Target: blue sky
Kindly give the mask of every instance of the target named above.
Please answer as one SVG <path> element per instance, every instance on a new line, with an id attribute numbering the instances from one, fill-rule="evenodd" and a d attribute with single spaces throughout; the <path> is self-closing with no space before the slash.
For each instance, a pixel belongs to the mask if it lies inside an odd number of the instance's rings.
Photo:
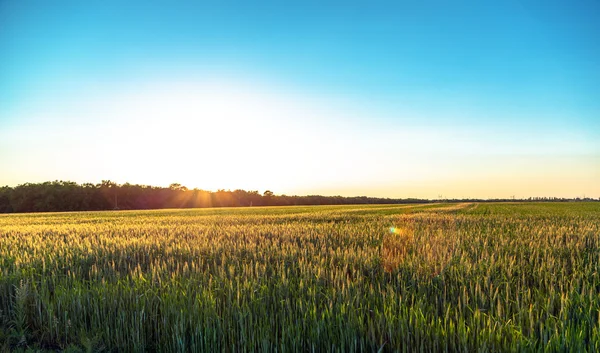
<path id="1" fill-rule="evenodd" d="M 0 184 L 14 185 L 30 181 L 65 179 L 83 182 L 110 179 L 120 182 L 163 184 L 178 181 L 191 187 L 273 189 L 277 193 L 311 193 L 405 197 L 457 197 L 600 196 L 600 40 L 600 4 L 596 1 L 553 2 L 479 1 L 262 2 L 72 1 L 6 1 L 0 3 L 0 180 Z M 208 141 L 210 146 L 198 147 L 195 141 Z M 201 156 L 205 164 L 190 163 Z"/>

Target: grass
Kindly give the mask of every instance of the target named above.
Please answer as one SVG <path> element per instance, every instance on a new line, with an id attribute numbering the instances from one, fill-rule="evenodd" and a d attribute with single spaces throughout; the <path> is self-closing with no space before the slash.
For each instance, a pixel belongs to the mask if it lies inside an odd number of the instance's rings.
<path id="1" fill-rule="evenodd" d="M 134 351 L 341 351 L 600 351 L 600 203 L 520 204 L 462 204 L 284 207 L 0 215 L 0 350 Z"/>

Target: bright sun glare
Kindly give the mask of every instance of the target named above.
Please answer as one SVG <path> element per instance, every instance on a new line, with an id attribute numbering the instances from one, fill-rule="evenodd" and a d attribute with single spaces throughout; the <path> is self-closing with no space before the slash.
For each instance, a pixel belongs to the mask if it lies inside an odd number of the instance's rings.
<path id="1" fill-rule="evenodd" d="M 403 115 L 396 116 L 394 125 L 386 124 L 385 120 L 371 121 L 365 112 L 357 113 L 350 106 L 309 98 L 270 86 L 226 81 L 170 83 L 163 82 L 129 87 L 86 97 L 62 110 L 43 113 L 47 122 L 59 122 L 68 128 L 58 129 L 38 124 L 35 131 L 25 124 L 22 131 L 12 130 L 5 143 L 11 144 L 11 137 L 31 150 L 40 181 L 62 179 L 84 182 L 110 179 L 117 182 L 164 186 L 176 182 L 191 188 L 197 187 L 207 190 L 240 189 L 292 194 L 363 195 L 397 197 L 435 197 L 441 194 L 447 197 L 492 197 L 498 194 L 527 196 L 544 194 L 551 187 L 557 196 L 569 196 L 582 185 L 592 190 L 598 175 L 588 157 L 572 158 L 546 157 L 558 148 L 552 139 L 519 139 L 471 127 L 462 129 L 422 126 L 403 120 Z M 24 157 L 11 162 L 15 170 L 31 168 Z M 561 146 L 562 152 L 576 154 L 586 146 L 573 145 L 570 152 Z M 538 182 L 541 169 L 546 176 L 543 183 Z M 52 149 L 44 148 L 51 141 Z"/>
<path id="2" fill-rule="evenodd" d="M 222 85 L 211 85 L 195 87 L 188 86 L 158 90 L 151 90 L 124 97 L 118 102 L 113 103 L 114 110 L 111 114 L 118 129 L 118 143 L 113 146 L 106 161 L 112 167 L 111 175 L 119 175 L 121 171 L 128 171 L 127 180 L 145 180 L 150 184 L 164 185 L 175 181 L 192 186 L 200 186 L 207 189 L 230 188 L 260 189 L 269 188 L 287 188 L 286 182 L 294 172 L 296 178 L 307 178 L 306 172 L 294 168 L 295 163 L 314 153 L 310 140 L 301 143 L 295 142 L 311 135 L 304 124 L 310 124 L 311 116 L 298 116 L 304 113 L 299 107 L 279 96 Z M 123 151 L 134 151 L 132 158 L 119 158 Z"/>

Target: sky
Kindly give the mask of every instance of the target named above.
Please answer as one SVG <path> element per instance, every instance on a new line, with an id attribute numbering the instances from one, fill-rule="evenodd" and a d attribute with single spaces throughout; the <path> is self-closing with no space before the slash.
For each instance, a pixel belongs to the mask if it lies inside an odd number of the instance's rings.
<path id="1" fill-rule="evenodd" d="M 281 194 L 365 195 L 386 197 L 455 198 L 600 197 L 600 20 L 600 1 L 248 1 L 58 1 L 1 0 L 0 5 L 0 186 L 56 180 L 96 183 L 105 180 L 162 186 L 177 182 L 190 188 L 268 190 Z"/>

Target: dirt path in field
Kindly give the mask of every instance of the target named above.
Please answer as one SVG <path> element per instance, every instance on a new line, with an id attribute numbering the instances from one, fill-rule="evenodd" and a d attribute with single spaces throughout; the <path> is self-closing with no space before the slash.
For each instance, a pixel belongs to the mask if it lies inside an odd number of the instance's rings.
<path id="1" fill-rule="evenodd" d="M 371 207 L 353 208 L 349 210 L 345 211 L 346 212 L 355 212 L 368 211 L 387 210 L 391 210 L 413 208 L 419 208 L 427 206 L 436 205 L 440 204 L 438 203 L 427 203 L 423 204 L 419 204 L 397 205 L 391 205 L 375 207 Z"/>
<path id="2" fill-rule="evenodd" d="M 449 212 L 456 211 L 464 209 L 471 207 L 475 207 L 478 205 L 476 204 L 467 202 L 465 203 L 461 203 L 448 206 L 436 207 L 427 209 L 426 212 Z"/>

